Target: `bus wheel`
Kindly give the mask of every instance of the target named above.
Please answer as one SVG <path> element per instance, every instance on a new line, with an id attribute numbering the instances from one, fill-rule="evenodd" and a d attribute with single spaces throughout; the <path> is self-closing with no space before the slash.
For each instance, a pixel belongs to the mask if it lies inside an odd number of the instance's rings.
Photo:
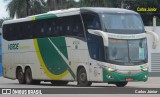
<path id="1" fill-rule="evenodd" d="M 128 82 L 117 82 L 114 84 L 118 87 L 122 87 L 126 86 Z"/>
<path id="2" fill-rule="evenodd" d="M 77 79 L 78 83 L 78 86 L 91 86 L 92 82 L 87 81 L 87 74 L 85 69 L 84 68 L 80 68 L 80 71 L 79 69 Z"/>
<path id="3" fill-rule="evenodd" d="M 25 84 L 25 79 L 24 74 L 22 70 L 22 68 L 17 68 L 16 76 L 18 80 L 19 84 Z"/>
<path id="4" fill-rule="evenodd" d="M 29 68 L 27 68 L 25 72 L 26 85 L 27 84 L 33 84 L 32 73 L 31 69 Z"/>
<path id="5" fill-rule="evenodd" d="M 68 84 L 68 81 L 51 81 L 52 85 L 57 86 L 64 86 Z"/>

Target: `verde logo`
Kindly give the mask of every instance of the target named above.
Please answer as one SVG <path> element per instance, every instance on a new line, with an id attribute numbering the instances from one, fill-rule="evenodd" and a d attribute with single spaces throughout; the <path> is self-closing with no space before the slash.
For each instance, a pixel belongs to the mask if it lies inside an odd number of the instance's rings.
<path id="1" fill-rule="evenodd" d="M 15 43 L 11 44 L 8 44 L 8 50 L 18 50 L 19 44 L 20 43 Z"/>

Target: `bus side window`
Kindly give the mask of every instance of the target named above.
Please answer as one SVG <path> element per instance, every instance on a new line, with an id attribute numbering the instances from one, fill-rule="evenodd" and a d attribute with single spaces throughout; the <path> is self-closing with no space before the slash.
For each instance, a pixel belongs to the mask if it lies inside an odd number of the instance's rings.
<path id="1" fill-rule="evenodd" d="M 54 35 L 55 36 L 59 36 L 59 22 L 57 18 L 54 20 L 55 24 Z"/>
<path id="2" fill-rule="evenodd" d="M 39 27 L 37 21 L 33 21 L 33 25 L 34 29 L 33 36 L 35 38 L 39 37 L 38 36 Z M 29 27 L 28 26 L 28 28 L 29 28 Z"/>
<path id="3" fill-rule="evenodd" d="M 29 36 L 29 35 L 26 29 L 26 23 L 23 23 L 22 21 L 21 26 L 21 32 L 20 32 L 22 37 L 20 38 L 23 39 L 30 39 Z"/>
<path id="4" fill-rule="evenodd" d="M 26 29 L 25 31 L 25 23 L 21 22 L 23 23 L 19 23 L 19 29 L 18 36 L 19 34 L 18 39 L 18 40 L 23 39 L 29 39 L 29 35 L 28 34 Z"/>
<path id="5" fill-rule="evenodd" d="M 27 36 L 29 39 L 34 38 L 35 38 L 35 30 L 36 32 L 34 24 L 36 23 L 32 21 L 28 21 L 30 22 L 27 22 L 27 27 L 28 25 L 27 30 Z M 26 28 L 26 27 L 25 26 L 25 28 Z"/>
<path id="6" fill-rule="evenodd" d="M 61 16 L 60 18 L 58 18 L 56 22 L 57 24 L 57 28 L 58 34 L 57 32 L 58 36 L 62 36 L 63 35 L 62 32 L 63 34 L 62 29 L 63 31 L 62 27 L 62 23 L 63 21 Z"/>
<path id="7" fill-rule="evenodd" d="M 18 40 L 22 38 L 23 36 L 22 32 L 23 33 L 21 30 L 23 30 L 21 28 L 22 26 L 19 22 L 16 26 L 15 37 L 16 35 L 15 40 Z"/>
<path id="8" fill-rule="evenodd" d="M 56 27 L 55 20 L 53 18 L 50 22 L 50 28 L 48 29 L 51 29 L 51 36 L 54 37 L 56 33 Z"/>
<path id="9" fill-rule="evenodd" d="M 71 23 L 72 19 L 72 16 L 69 16 L 65 17 L 65 20 L 63 24 L 64 24 L 64 27 L 65 35 L 70 35 L 68 36 L 72 35 L 72 29 L 71 25 L 72 21 Z"/>
<path id="10" fill-rule="evenodd" d="M 97 30 L 101 29 L 100 22 L 98 15 L 90 14 L 82 14 L 82 16 L 85 27 L 86 31 L 88 29 L 93 29 Z"/>
<path id="11" fill-rule="evenodd" d="M 18 35 L 17 36 L 18 32 L 17 34 L 17 28 L 16 30 L 17 26 L 16 24 L 11 24 L 10 31 L 10 35 L 11 39 L 10 37 L 11 40 L 16 40 Z"/>
<path id="12" fill-rule="evenodd" d="M 9 33 L 8 35 L 9 29 L 9 24 L 7 24 L 3 26 L 3 38 L 7 40 L 9 40 Z"/>
<path id="13" fill-rule="evenodd" d="M 40 35 L 39 37 L 42 38 L 44 37 L 46 32 L 45 31 L 45 24 L 44 20 L 41 20 L 40 23 L 40 33 L 39 31 Z"/>
<path id="14" fill-rule="evenodd" d="M 84 37 L 84 34 L 82 25 L 82 21 L 80 17 L 80 15 L 74 15 L 76 16 L 72 16 L 71 22 L 72 26 L 71 24 L 72 28 L 72 32 L 74 36 Z"/>
<path id="15" fill-rule="evenodd" d="M 100 30 L 101 28 L 100 23 L 100 19 L 99 21 L 98 15 L 97 15 L 90 13 L 82 13 L 82 16 L 86 32 L 87 39 L 87 43 L 89 52 L 91 58 L 101 61 L 104 61 L 104 50 L 103 41 L 102 37 L 88 33 L 88 31 L 86 30 L 91 29 Z"/>
<path id="16" fill-rule="evenodd" d="M 43 20 L 43 31 L 44 29 L 43 33 L 43 37 L 50 37 L 50 30 L 51 32 L 50 25 L 50 21 L 48 20 Z"/>
<path id="17" fill-rule="evenodd" d="M 54 36 L 56 36 L 56 37 L 61 35 L 60 30 L 60 20 L 61 19 L 57 18 L 55 20 L 55 31 L 54 29 L 55 33 Z"/>
<path id="18" fill-rule="evenodd" d="M 30 21 L 28 22 L 27 23 L 28 28 L 27 32 L 27 36 L 30 40 L 31 39 L 35 37 L 35 28 L 34 24 L 35 22 Z M 25 28 L 26 28 L 26 27 L 25 26 Z"/>
<path id="19" fill-rule="evenodd" d="M 52 22 L 48 20 L 46 24 L 47 29 L 46 27 L 47 32 L 47 36 L 50 37 L 52 36 L 53 31 L 52 26 Z"/>
<path id="20" fill-rule="evenodd" d="M 12 40 L 12 38 L 13 28 L 11 24 L 9 24 L 7 28 L 8 29 L 7 36 L 8 40 Z"/>

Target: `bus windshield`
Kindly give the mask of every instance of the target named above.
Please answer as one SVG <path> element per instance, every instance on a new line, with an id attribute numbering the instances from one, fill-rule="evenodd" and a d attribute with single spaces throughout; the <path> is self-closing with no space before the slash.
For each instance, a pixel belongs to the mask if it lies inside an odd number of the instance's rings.
<path id="1" fill-rule="evenodd" d="M 113 33 L 129 33 L 127 34 L 132 33 L 132 34 L 135 33 L 145 33 L 143 32 L 144 30 L 144 26 L 140 16 L 137 14 L 122 14 L 118 13 L 116 14 L 103 14 L 102 17 L 103 22 L 105 26 L 106 31 Z"/>
<path id="2" fill-rule="evenodd" d="M 135 64 L 138 63 L 137 66 L 140 63 L 146 63 L 147 61 L 147 44 L 146 39 L 129 40 L 125 40 L 113 39 L 109 39 L 109 45 L 107 51 L 108 56 L 107 54 L 107 56 L 109 61 L 122 64 L 127 65 L 127 63 L 131 63 Z"/>

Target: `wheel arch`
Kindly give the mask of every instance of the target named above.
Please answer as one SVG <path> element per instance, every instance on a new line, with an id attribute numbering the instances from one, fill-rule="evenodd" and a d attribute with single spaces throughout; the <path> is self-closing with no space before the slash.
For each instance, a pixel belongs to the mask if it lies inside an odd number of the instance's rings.
<path id="1" fill-rule="evenodd" d="M 29 65 L 28 64 L 26 67 L 25 65 L 24 71 L 26 71 L 29 67 L 31 70 L 32 71 L 31 67 Z"/>
<path id="2" fill-rule="evenodd" d="M 84 65 L 79 65 L 77 68 L 76 77 L 76 81 L 78 77 L 78 73 L 81 68 L 84 68 L 86 71 L 87 75 L 87 79 L 89 79 L 89 71 L 88 73 L 89 68 L 87 69 L 88 68 Z"/>

